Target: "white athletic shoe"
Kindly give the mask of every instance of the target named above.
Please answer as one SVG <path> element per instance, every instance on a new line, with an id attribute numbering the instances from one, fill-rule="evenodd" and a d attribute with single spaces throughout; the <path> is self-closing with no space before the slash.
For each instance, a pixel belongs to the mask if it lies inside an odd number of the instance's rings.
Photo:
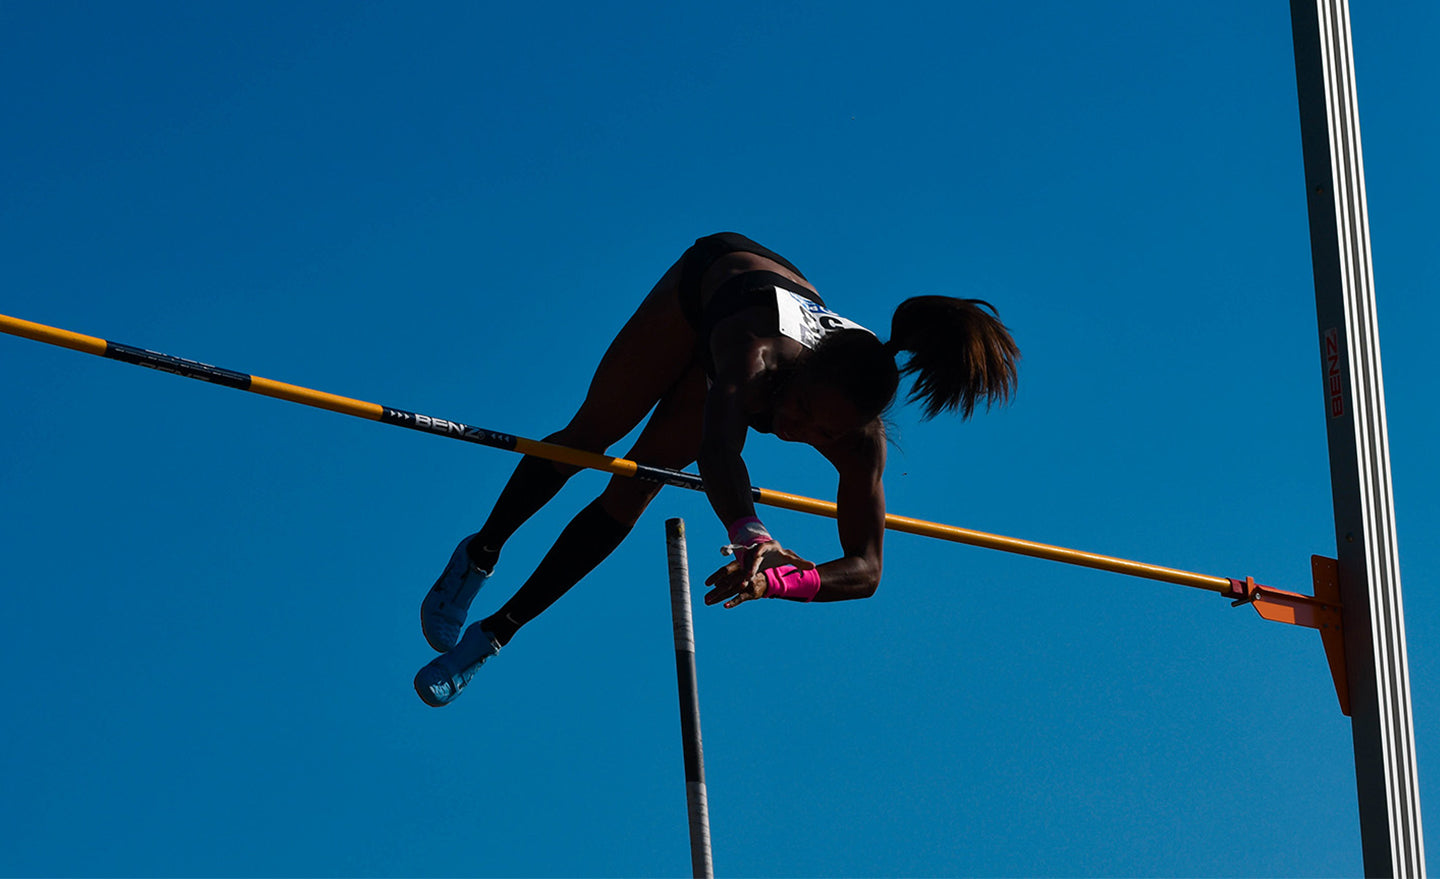
<path id="1" fill-rule="evenodd" d="M 471 535 L 460 542 L 439 578 L 423 599 L 420 611 L 422 632 L 428 643 L 437 651 L 443 653 L 455 647 L 465 622 L 469 607 L 490 573 L 477 568 L 470 560 L 467 551 L 468 545 L 475 535 Z"/>
<path id="2" fill-rule="evenodd" d="M 484 663 L 501 649 L 498 641 L 477 623 L 470 626 L 454 649 L 431 661 L 418 672 L 414 680 L 415 691 L 425 703 L 433 707 L 444 707 L 457 698 Z"/>

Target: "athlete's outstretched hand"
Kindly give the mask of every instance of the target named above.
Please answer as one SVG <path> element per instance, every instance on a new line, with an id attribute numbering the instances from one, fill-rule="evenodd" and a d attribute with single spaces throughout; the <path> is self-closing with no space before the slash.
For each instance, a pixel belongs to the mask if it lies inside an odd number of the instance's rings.
<path id="1" fill-rule="evenodd" d="M 714 587 L 705 597 L 705 605 L 712 605 L 725 600 L 725 608 L 732 608 L 747 600 L 764 597 L 768 588 L 768 582 L 763 572 L 769 568 L 791 565 L 800 570 L 814 569 L 817 565 L 784 548 L 776 541 L 771 540 L 738 554 L 737 558 L 713 573 L 706 579 L 705 584 Z"/>

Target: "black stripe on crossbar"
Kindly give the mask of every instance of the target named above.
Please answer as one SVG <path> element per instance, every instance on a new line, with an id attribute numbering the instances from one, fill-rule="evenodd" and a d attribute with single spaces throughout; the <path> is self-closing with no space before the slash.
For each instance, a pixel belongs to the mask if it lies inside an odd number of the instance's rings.
<path id="1" fill-rule="evenodd" d="M 515 436 L 475 427 L 462 423 L 388 407 L 382 407 L 382 422 L 424 432 L 436 434 L 466 441 L 489 447 L 512 451 L 516 448 L 517 440 Z"/>
<path id="2" fill-rule="evenodd" d="M 187 359 L 113 342 L 107 341 L 104 356 L 111 359 L 241 390 L 249 390 L 252 380 L 250 375 Z"/>
<path id="3" fill-rule="evenodd" d="M 645 481 L 703 491 L 704 487 L 703 481 L 699 476 L 678 471 L 641 464 L 637 464 L 635 477 Z"/>

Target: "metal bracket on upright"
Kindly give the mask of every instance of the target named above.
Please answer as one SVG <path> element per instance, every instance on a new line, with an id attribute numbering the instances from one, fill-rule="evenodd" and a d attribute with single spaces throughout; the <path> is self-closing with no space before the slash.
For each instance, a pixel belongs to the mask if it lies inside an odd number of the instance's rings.
<path id="1" fill-rule="evenodd" d="M 1252 604 L 1262 618 L 1272 621 L 1317 629 L 1320 634 L 1342 712 L 1347 716 L 1351 714 L 1338 579 L 1338 560 L 1312 555 L 1313 596 L 1276 589 L 1257 583 L 1249 576 L 1243 581 L 1230 579 L 1230 591 L 1224 595 L 1233 599 L 1233 606 Z"/>

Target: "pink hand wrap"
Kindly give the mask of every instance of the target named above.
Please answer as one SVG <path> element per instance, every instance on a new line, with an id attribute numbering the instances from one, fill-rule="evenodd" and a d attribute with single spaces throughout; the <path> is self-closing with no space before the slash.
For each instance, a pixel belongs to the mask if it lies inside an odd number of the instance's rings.
<path id="1" fill-rule="evenodd" d="M 731 544 L 738 547 L 750 547 L 773 539 L 761 521 L 755 515 L 734 520 L 728 527 L 728 533 Z"/>
<path id="2" fill-rule="evenodd" d="M 768 585 L 765 598 L 785 598 L 807 602 L 812 601 L 819 590 L 821 583 L 818 569 L 809 569 L 801 570 L 792 565 L 786 565 L 764 570 Z"/>

